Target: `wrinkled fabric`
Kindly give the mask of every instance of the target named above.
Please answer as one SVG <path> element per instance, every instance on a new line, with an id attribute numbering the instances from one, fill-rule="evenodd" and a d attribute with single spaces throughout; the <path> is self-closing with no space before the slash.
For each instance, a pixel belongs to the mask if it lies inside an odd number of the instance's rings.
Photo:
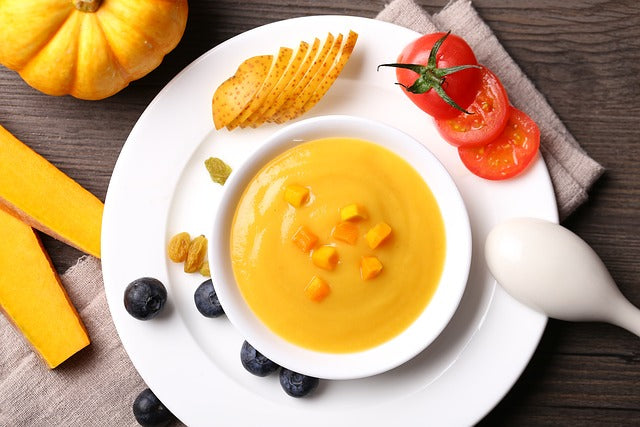
<path id="1" fill-rule="evenodd" d="M 49 370 L 46 365 L 29 345 L 18 330 L 14 328 L 4 316 L 0 316 L 0 341 L 2 350 L 0 354 L 0 426 L 138 426 L 131 409 L 135 398 L 146 386 L 131 363 L 119 339 L 108 308 L 103 283 L 100 261 L 93 257 L 85 256 L 61 276 L 61 281 L 84 323 L 92 343 L 53 370 Z"/>

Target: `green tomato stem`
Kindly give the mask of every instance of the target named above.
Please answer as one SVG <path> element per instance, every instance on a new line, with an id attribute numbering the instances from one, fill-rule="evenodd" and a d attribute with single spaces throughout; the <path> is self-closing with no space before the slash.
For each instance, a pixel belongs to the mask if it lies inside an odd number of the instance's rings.
<path id="1" fill-rule="evenodd" d="M 418 77 L 410 87 L 399 83 L 397 83 L 410 93 L 421 94 L 433 89 L 446 103 L 454 108 L 467 114 L 472 114 L 457 104 L 453 99 L 448 96 L 443 87 L 445 80 L 445 76 L 452 74 L 465 69 L 474 68 L 482 68 L 477 65 L 463 65 L 446 68 L 437 68 L 436 58 L 438 50 L 446 38 L 450 34 L 450 30 L 441 38 L 437 40 L 431 50 L 428 60 L 427 65 L 415 64 L 394 63 L 382 64 L 377 67 L 377 71 L 381 67 L 390 67 L 408 69 L 418 74 Z"/>

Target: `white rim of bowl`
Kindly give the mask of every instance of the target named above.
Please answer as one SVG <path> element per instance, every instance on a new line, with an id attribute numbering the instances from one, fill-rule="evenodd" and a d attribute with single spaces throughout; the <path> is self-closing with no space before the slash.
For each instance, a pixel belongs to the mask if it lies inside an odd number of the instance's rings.
<path id="1" fill-rule="evenodd" d="M 422 144 L 406 133 L 383 123 L 359 117 L 342 115 L 318 116 L 296 122 L 274 133 L 229 178 L 225 184 L 219 206 L 229 206 L 229 209 L 218 209 L 209 243 L 209 262 L 216 276 L 213 281 L 215 290 L 229 320 L 255 349 L 278 364 L 299 373 L 325 379 L 353 379 L 375 375 L 392 369 L 415 357 L 437 338 L 453 316 L 465 290 L 471 263 L 471 231 L 468 215 L 462 198 L 452 178 L 437 158 Z M 351 137 L 366 140 L 386 148 L 403 158 L 423 177 L 436 199 L 444 222 L 447 249 L 442 274 L 436 291 L 419 317 L 400 334 L 374 348 L 352 353 L 324 353 L 303 348 L 285 340 L 262 323 L 248 306 L 236 284 L 229 254 L 231 225 L 235 214 L 235 209 L 246 185 L 266 163 L 283 152 L 304 142 L 327 137 Z"/>

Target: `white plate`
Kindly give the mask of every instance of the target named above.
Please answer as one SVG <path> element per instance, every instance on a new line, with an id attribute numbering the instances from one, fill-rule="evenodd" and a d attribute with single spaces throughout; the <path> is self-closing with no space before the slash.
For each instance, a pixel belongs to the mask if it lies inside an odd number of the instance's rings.
<path id="1" fill-rule="evenodd" d="M 419 34 L 394 25 L 364 18 L 320 15 L 278 22 L 243 33 L 209 51 L 175 77 L 147 108 L 132 131 L 115 166 L 106 199 L 102 235 L 102 263 L 106 293 L 113 319 L 126 351 L 142 377 L 168 408 L 188 425 L 245 425 L 250 421 L 266 425 L 282 425 L 283 420 L 299 420 L 306 425 L 332 425 L 404 423 L 410 425 L 474 424 L 496 405 L 522 373 L 538 343 L 547 319 L 513 300 L 493 281 L 484 262 L 483 245 L 488 231 L 502 220 L 516 216 L 538 217 L 558 222 L 554 197 L 546 167 L 540 158 L 523 176 L 503 182 L 489 182 L 471 175 L 460 162 L 455 149 L 440 139 L 430 119 L 407 99 L 394 84 L 395 72 L 389 69 L 376 70 L 377 64 L 393 62 L 402 48 Z M 290 399 L 280 388 L 276 376 L 258 379 L 245 371 L 238 360 L 242 339 L 225 318 L 209 319 L 198 314 L 193 302 L 193 291 L 203 279 L 197 275 L 188 275 L 166 258 L 165 249 L 169 237 L 182 230 L 194 235 L 211 230 L 214 212 L 222 189 L 211 181 L 202 162 L 212 155 L 223 159 L 236 169 L 279 126 L 267 125 L 255 130 L 214 131 L 211 116 L 211 97 L 216 87 L 233 73 L 242 60 L 258 54 L 276 54 L 280 46 L 296 47 L 301 39 L 325 38 L 327 31 L 347 33 L 351 28 L 360 35 L 354 54 L 327 96 L 305 116 L 345 114 L 372 118 L 401 129 L 425 144 L 450 171 L 468 207 L 474 243 L 470 278 L 460 306 L 450 323 L 433 344 L 411 361 L 387 373 L 365 379 L 345 381 L 324 381 L 312 398 Z M 166 283 L 169 298 L 162 315 L 148 322 L 135 320 L 123 309 L 123 291 L 129 282 L 143 276 L 153 276 Z"/>

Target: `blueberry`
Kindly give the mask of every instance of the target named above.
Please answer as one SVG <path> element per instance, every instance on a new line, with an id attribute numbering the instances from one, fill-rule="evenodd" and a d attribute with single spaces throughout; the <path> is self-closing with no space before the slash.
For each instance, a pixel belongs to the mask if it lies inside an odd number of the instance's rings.
<path id="1" fill-rule="evenodd" d="M 225 313 L 220 303 L 212 283 L 211 278 L 202 283 L 196 290 L 194 294 L 194 298 L 195 304 L 199 312 L 206 317 L 215 318 Z"/>
<path id="2" fill-rule="evenodd" d="M 297 398 L 305 396 L 314 390 L 319 385 L 319 379 L 314 377 L 309 376 L 298 373 L 282 367 L 279 378 L 280 383 L 284 391 L 289 395 Z"/>
<path id="3" fill-rule="evenodd" d="M 134 317 L 141 320 L 146 320 L 151 319 L 156 316 L 163 307 L 167 299 L 167 292 L 165 286 L 158 280 L 153 278 L 145 277 L 136 280 L 130 283 L 125 290 L 124 297 L 124 301 L 125 309 Z"/>
<path id="4" fill-rule="evenodd" d="M 151 390 L 147 388 L 138 395 L 133 404 L 133 413 L 139 424 L 146 427 L 157 426 L 165 426 L 175 419 L 175 416 L 168 410 Z"/>
<path id="5" fill-rule="evenodd" d="M 240 355 L 242 364 L 247 371 L 257 376 L 264 377 L 276 371 L 279 367 L 279 365 L 269 359 L 256 350 L 253 346 L 246 341 L 242 344 Z"/>

